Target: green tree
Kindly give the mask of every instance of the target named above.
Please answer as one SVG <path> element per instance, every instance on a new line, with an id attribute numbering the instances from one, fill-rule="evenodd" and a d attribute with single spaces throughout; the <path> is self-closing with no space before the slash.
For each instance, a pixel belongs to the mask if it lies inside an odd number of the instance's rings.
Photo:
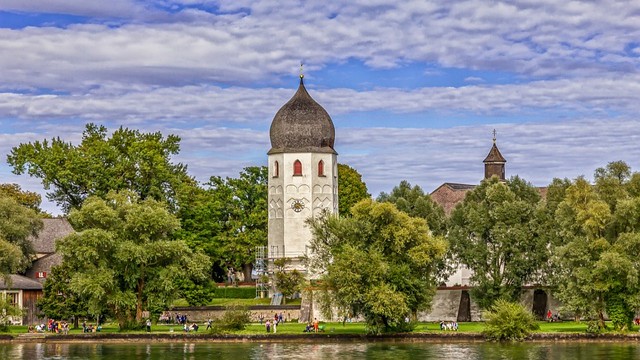
<path id="1" fill-rule="evenodd" d="M 0 194 L 0 275 L 4 276 L 11 273 L 15 273 L 23 271 L 31 264 L 31 260 L 33 253 L 33 247 L 29 237 L 36 236 L 43 226 L 42 221 L 34 210 L 18 203 L 13 197 L 2 194 Z"/>
<path id="2" fill-rule="evenodd" d="M 66 263 L 53 267 L 46 280 L 43 285 L 43 295 L 38 301 L 38 306 L 44 315 L 49 318 L 56 319 L 74 319 L 74 328 L 78 328 L 78 319 L 81 317 L 87 317 L 89 313 L 87 305 L 87 299 L 83 298 L 77 293 L 71 290 L 70 283 L 73 272 Z"/>
<path id="3" fill-rule="evenodd" d="M 338 175 L 339 213 L 344 216 L 350 216 L 352 206 L 364 199 L 372 198 L 368 192 L 366 184 L 362 180 L 362 176 L 353 168 L 345 164 L 338 164 Z"/>
<path id="4" fill-rule="evenodd" d="M 546 239 L 537 233 L 536 211 L 540 198 L 537 189 L 518 177 L 514 177 L 505 183 L 494 177 L 484 181 L 466 195 L 464 201 L 455 208 L 451 216 L 448 237 L 454 255 L 458 261 L 472 271 L 470 282 L 472 286 L 471 295 L 482 309 L 489 309 L 497 299 L 503 298 L 512 301 L 518 301 L 521 295 L 522 285 L 535 282 L 541 266 L 546 263 L 549 255 Z"/>
<path id="5" fill-rule="evenodd" d="M 343 218 L 326 214 L 318 218 L 308 220 L 314 235 L 309 247 L 312 257 L 308 259 L 312 272 L 320 276 L 325 298 L 329 304 L 352 316 L 363 316 L 366 320 L 369 331 L 375 333 L 407 330 L 409 324 L 405 322 L 405 318 L 430 307 L 436 284 L 435 275 L 437 262 L 445 253 L 447 245 L 443 238 L 432 235 L 424 219 L 410 217 L 389 203 L 378 203 L 368 198 L 352 207 L 352 217 Z"/>
<path id="6" fill-rule="evenodd" d="M 637 173 L 632 174 L 626 163 L 618 161 L 596 170 L 594 187 L 582 177 L 576 178 L 566 190 L 564 200 L 559 204 L 555 213 L 555 222 L 559 227 L 557 244 L 552 260 L 553 282 L 557 289 L 555 294 L 563 303 L 566 308 L 580 315 L 598 319 L 599 329 L 605 329 L 604 312 L 608 314 L 616 330 L 628 330 L 631 326 L 635 311 L 640 305 L 640 261 L 637 255 L 640 250 L 640 217 L 640 199 L 636 191 Z"/>
<path id="7" fill-rule="evenodd" d="M 35 211 L 38 213 L 42 213 L 42 210 L 40 208 L 41 200 L 41 196 L 34 192 L 22 190 L 19 184 L 0 184 L 0 196 L 6 196 L 14 198 L 19 204 Z"/>
<path id="8" fill-rule="evenodd" d="M 394 204 L 399 210 L 404 212 L 413 217 L 420 217 L 426 220 L 431 231 L 436 235 L 446 235 L 446 217 L 443 208 L 433 201 L 429 195 L 424 193 L 420 186 L 416 185 L 412 187 L 408 181 L 404 180 L 388 194 L 383 192 L 377 198 L 377 202 L 389 202 Z"/>
<path id="9" fill-rule="evenodd" d="M 243 269 L 246 280 L 251 277 L 252 263 L 255 259 L 255 247 L 267 245 L 267 183 L 268 169 L 264 167 L 247 167 L 240 174 L 239 178 L 231 178 L 211 177 L 206 189 L 194 196 L 195 200 L 191 202 L 192 206 L 181 208 L 180 213 L 183 227 L 179 234 L 193 248 L 202 250 L 212 258 L 219 274 L 224 274 L 226 268 Z"/>
<path id="10" fill-rule="evenodd" d="M 13 317 L 17 317 L 22 316 L 23 312 L 17 305 L 11 304 L 8 300 L 8 296 L 3 293 L 0 293 L 0 332 L 8 332 L 9 330 L 8 325 L 10 325 L 10 319 Z"/>
<path id="11" fill-rule="evenodd" d="M 57 138 L 19 145 L 13 148 L 7 158 L 8 163 L 13 167 L 13 172 L 18 175 L 25 173 L 41 179 L 43 185 L 48 191 L 47 198 L 57 203 L 66 213 L 75 208 L 79 208 L 89 195 L 104 197 L 111 191 L 130 190 L 134 192 L 142 199 L 150 198 L 169 203 L 174 208 L 178 207 L 175 201 L 177 191 L 183 182 L 194 182 L 186 173 L 186 165 L 171 163 L 171 157 L 179 152 L 179 137 L 171 135 L 165 138 L 161 133 L 145 133 L 120 127 L 109 138 L 106 127 L 89 123 L 86 127 L 80 145 L 74 145 Z"/>
<path id="12" fill-rule="evenodd" d="M 63 263 L 73 271 L 69 285 L 71 290 L 86 299 L 89 312 L 94 315 L 109 313 L 114 315 L 121 329 L 140 326 L 143 309 L 156 309 L 168 306 L 178 293 L 178 280 L 187 277 L 203 280 L 210 265 L 207 255 L 191 250 L 184 241 L 172 240 L 170 236 L 180 226 L 177 218 L 169 212 L 164 204 L 149 198 L 142 200 L 133 191 L 109 192 L 104 199 L 94 196 L 87 198 L 81 209 L 71 211 L 69 219 L 77 232 L 59 241 L 57 247 L 63 257 Z"/>
<path id="13" fill-rule="evenodd" d="M 273 261 L 276 269 L 273 276 L 276 289 L 282 293 L 283 297 L 283 303 L 286 303 L 286 298 L 291 296 L 297 292 L 301 291 L 303 285 L 305 280 L 304 274 L 296 269 L 287 269 L 287 264 L 291 261 L 286 258 L 280 258 Z"/>

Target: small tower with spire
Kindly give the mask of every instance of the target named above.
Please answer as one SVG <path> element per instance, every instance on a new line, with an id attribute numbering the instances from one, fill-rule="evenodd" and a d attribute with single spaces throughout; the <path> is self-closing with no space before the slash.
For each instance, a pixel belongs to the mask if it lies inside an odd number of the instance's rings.
<path id="1" fill-rule="evenodd" d="M 494 128 L 493 133 L 493 144 L 487 156 L 483 161 L 485 168 L 485 174 L 484 178 L 488 179 L 495 175 L 502 181 L 505 181 L 505 169 L 506 159 L 502 155 L 499 150 L 496 144 L 496 131 Z"/>

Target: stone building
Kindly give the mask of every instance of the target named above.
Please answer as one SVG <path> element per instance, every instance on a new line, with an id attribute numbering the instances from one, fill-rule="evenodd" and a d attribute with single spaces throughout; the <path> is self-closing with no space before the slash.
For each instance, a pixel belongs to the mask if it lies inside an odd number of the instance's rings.
<path id="1" fill-rule="evenodd" d="M 292 259 L 293 267 L 304 270 L 298 259 L 306 253 L 312 235 L 310 230 L 305 223 L 306 219 L 318 215 L 325 209 L 334 214 L 338 213 L 338 187 L 337 154 L 334 149 L 335 129 L 331 118 L 325 109 L 311 97 L 304 86 L 303 75 L 301 75 L 298 89 L 291 99 L 281 107 L 273 119 L 270 130 L 271 148 L 268 152 L 268 258 L 272 259 L 284 257 Z"/>

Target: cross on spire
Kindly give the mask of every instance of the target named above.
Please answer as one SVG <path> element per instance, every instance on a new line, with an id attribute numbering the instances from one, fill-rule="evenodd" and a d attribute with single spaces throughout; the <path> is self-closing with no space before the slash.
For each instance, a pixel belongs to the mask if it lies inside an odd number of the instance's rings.
<path id="1" fill-rule="evenodd" d="M 496 141 L 496 135 L 497 133 L 495 129 L 493 129 L 493 142 L 495 145 Z"/>
<path id="2" fill-rule="evenodd" d="M 300 75 L 299 75 L 301 79 L 304 78 L 303 69 L 303 64 L 301 61 L 300 66 Z"/>

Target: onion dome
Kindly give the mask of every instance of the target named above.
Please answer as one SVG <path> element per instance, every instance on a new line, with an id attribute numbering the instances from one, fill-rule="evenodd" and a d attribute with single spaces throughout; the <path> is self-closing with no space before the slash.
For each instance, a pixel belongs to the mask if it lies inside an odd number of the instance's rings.
<path id="1" fill-rule="evenodd" d="M 271 124 L 270 131 L 271 149 L 268 154 L 300 152 L 311 152 L 334 153 L 335 131 L 334 125 L 327 111 L 311 97 L 304 86 L 303 78 L 301 74 L 299 88 L 294 95 L 276 114 Z"/>

